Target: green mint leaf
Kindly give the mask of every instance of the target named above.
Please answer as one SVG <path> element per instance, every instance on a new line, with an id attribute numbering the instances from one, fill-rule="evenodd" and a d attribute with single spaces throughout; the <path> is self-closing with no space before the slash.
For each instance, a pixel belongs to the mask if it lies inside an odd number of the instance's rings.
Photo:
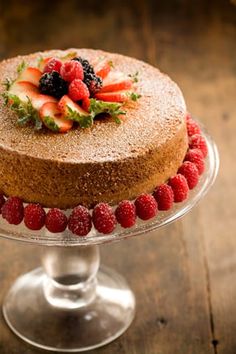
<path id="1" fill-rule="evenodd" d="M 129 93 L 129 98 L 130 96 L 131 100 L 136 101 L 141 97 L 141 95 L 137 93 L 133 92 L 130 94 Z"/>
<path id="2" fill-rule="evenodd" d="M 24 60 L 18 65 L 17 70 L 18 74 L 20 74 L 26 67 L 27 66 Z"/>

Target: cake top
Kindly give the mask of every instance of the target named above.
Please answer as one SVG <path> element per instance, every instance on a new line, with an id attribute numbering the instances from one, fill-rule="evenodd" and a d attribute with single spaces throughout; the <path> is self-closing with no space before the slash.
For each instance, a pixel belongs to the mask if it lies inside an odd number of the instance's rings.
<path id="1" fill-rule="evenodd" d="M 141 61 L 128 57 L 96 50 L 86 49 L 69 49 L 65 51 L 54 50 L 45 52 L 40 52 L 26 56 L 21 56 L 3 61 L 0 65 L 0 74 L 3 80 L 17 78 L 17 67 L 24 61 L 28 66 L 36 67 L 40 58 L 44 59 L 50 57 L 61 57 L 72 54 L 78 57 L 86 58 L 89 62 L 93 62 L 102 57 L 113 64 L 116 70 L 135 78 L 138 72 L 138 80 L 135 84 L 135 91 L 130 91 L 134 96 L 135 101 L 129 100 L 125 103 L 124 107 L 119 104 L 112 104 L 111 108 L 114 116 L 110 118 L 95 120 L 93 125 L 85 128 L 74 127 L 65 134 L 57 134 L 45 129 L 38 131 L 34 130 L 29 126 L 18 126 L 16 113 L 11 111 L 8 107 L 4 107 L 2 98 L 0 104 L 0 147 L 22 154 L 26 154 L 41 159 L 52 159 L 60 161 L 67 161 L 73 163 L 101 162 L 134 156 L 152 148 L 153 144 L 162 144 L 173 136 L 183 123 L 186 112 L 186 108 L 182 94 L 177 85 L 157 69 Z M 96 98 L 100 100 L 107 100 L 105 92 L 100 98 L 98 94 Z M 121 119 L 121 124 L 117 124 L 117 119 Z M 116 94 L 123 94 L 123 89 Z M 2 86 L 0 93 L 5 92 Z"/>

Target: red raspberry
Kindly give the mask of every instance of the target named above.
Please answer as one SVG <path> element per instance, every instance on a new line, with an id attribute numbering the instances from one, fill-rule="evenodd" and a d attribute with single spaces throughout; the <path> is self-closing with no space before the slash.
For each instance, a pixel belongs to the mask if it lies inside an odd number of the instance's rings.
<path id="1" fill-rule="evenodd" d="M 62 77 L 65 81 L 71 82 L 76 79 L 84 80 L 84 73 L 82 65 L 80 62 L 73 60 L 70 61 L 66 62 L 61 66 L 60 73 Z"/>
<path id="2" fill-rule="evenodd" d="M 134 204 L 131 201 L 127 200 L 122 200 L 118 205 L 115 212 L 116 218 L 118 222 L 119 223 L 120 223 L 122 227 L 127 228 L 131 227 L 135 224 L 136 218 L 136 208 Z"/>
<path id="3" fill-rule="evenodd" d="M 185 161 L 180 167 L 178 171 L 178 173 L 179 173 L 185 177 L 187 181 L 189 189 L 193 189 L 198 183 L 199 179 L 199 175 L 198 170 L 195 164 L 189 161 Z"/>
<path id="4" fill-rule="evenodd" d="M 201 132 L 200 128 L 197 122 L 196 122 L 192 119 L 191 118 L 187 120 L 186 124 L 187 128 L 187 132 L 189 137 L 194 135 L 195 134 L 200 134 Z"/>
<path id="5" fill-rule="evenodd" d="M 69 218 L 68 225 L 68 227 L 70 231 L 78 236 L 86 236 L 90 231 L 92 227 L 92 219 L 88 209 L 80 205 L 76 207 L 75 207 L 72 212 Z"/>
<path id="6" fill-rule="evenodd" d="M 163 184 L 158 187 L 155 190 L 153 194 L 153 195 L 157 202 L 159 211 L 160 210 L 168 210 L 172 207 L 174 200 L 174 195 L 172 190 L 170 186 L 166 184 Z"/>
<path id="7" fill-rule="evenodd" d="M 206 157 L 208 152 L 207 145 L 205 140 L 204 137 L 199 134 L 195 134 L 190 138 L 189 143 L 189 147 L 190 149 L 194 149 L 196 148 L 201 150 L 203 154 L 204 157 Z"/>
<path id="8" fill-rule="evenodd" d="M 89 97 L 85 97 L 82 102 L 82 108 L 87 112 L 89 112 L 90 105 L 90 101 Z"/>
<path id="9" fill-rule="evenodd" d="M 8 199 L 2 207 L 2 217 L 8 221 L 8 223 L 16 225 L 20 224 L 23 219 L 24 215 L 24 208 L 23 203 L 21 199 L 17 197 L 9 197 Z"/>
<path id="10" fill-rule="evenodd" d="M 158 209 L 157 203 L 155 199 L 152 195 L 148 194 L 141 194 L 135 201 L 136 211 L 139 218 L 143 220 L 147 220 L 152 218 L 157 215 Z"/>
<path id="11" fill-rule="evenodd" d="M 26 227 L 32 230 L 39 230 L 44 226 L 46 214 L 42 206 L 38 204 L 29 204 L 25 207 L 24 214 L 24 222 Z"/>
<path id="12" fill-rule="evenodd" d="M 97 230 L 99 232 L 104 234 L 108 234 L 112 232 L 115 228 L 116 224 L 116 219 L 112 209 L 107 203 L 100 203 L 95 206 L 95 207 L 93 211 L 93 216 L 92 214 L 94 226 Z"/>
<path id="13" fill-rule="evenodd" d="M 74 101 L 84 100 L 84 99 L 89 97 L 90 93 L 89 94 L 89 90 L 85 83 L 81 80 L 80 79 L 76 79 L 72 81 L 69 86 L 69 97 Z"/>
<path id="14" fill-rule="evenodd" d="M 50 58 L 47 62 L 44 68 L 43 73 L 49 73 L 53 71 L 55 71 L 59 73 L 60 73 L 60 71 L 62 64 L 61 60 L 60 60 L 56 58 Z"/>
<path id="15" fill-rule="evenodd" d="M 0 213 L 1 215 L 1 210 L 3 206 L 5 203 L 5 199 L 3 195 L 1 193 L 0 196 Z"/>
<path id="16" fill-rule="evenodd" d="M 199 175 L 200 175 L 204 172 L 205 166 L 204 158 L 202 153 L 201 150 L 197 149 L 192 149 L 188 151 L 185 157 L 185 161 L 189 161 L 195 164 L 198 170 Z"/>
<path id="17" fill-rule="evenodd" d="M 174 200 L 177 204 L 177 202 L 181 202 L 187 198 L 189 189 L 188 186 L 187 180 L 186 179 L 183 175 L 179 174 L 176 175 L 170 178 L 168 183 L 171 187 L 173 191 L 174 195 Z"/>
<path id="18" fill-rule="evenodd" d="M 66 229 L 68 221 L 66 216 L 61 210 L 56 208 L 53 208 L 49 210 L 46 216 L 45 225 L 48 230 L 53 233 L 58 233 L 62 232 Z"/>

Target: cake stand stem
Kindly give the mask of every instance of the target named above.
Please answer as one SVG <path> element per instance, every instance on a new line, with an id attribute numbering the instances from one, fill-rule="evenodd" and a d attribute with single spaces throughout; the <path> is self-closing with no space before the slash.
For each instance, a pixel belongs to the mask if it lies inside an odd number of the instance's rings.
<path id="1" fill-rule="evenodd" d="M 98 246 L 83 246 L 53 247 L 42 247 L 42 268 L 38 268 L 18 278 L 10 290 L 4 302 L 3 309 L 4 316 L 11 329 L 24 340 L 33 345 L 44 349 L 61 352 L 78 352 L 93 349 L 109 343 L 123 333 L 131 323 L 134 316 L 135 306 L 134 296 L 123 277 L 109 268 L 99 267 L 100 259 Z"/>
<path id="2" fill-rule="evenodd" d="M 90 246 L 86 247 L 46 247 L 42 252 L 42 260 L 43 268 L 46 274 L 44 286 L 44 293 L 47 300 L 53 306 L 66 309 L 76 309 L 87 305 L 93 300 L 96 295 L 97 276 L 100 260 L 98 246 Z"/>

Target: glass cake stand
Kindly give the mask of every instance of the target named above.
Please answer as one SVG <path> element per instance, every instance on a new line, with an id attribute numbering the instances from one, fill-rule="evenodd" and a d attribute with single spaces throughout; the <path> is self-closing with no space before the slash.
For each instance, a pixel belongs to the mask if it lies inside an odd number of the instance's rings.
<path id="1" fill-rule="evenodd" d="M 173 222 L 191 210 L 207 192 L 214 182 L 218 171 L 219 159 L 216 146 L 206 130 L 202 128 L 208 147 L 208 156 L 206 160 L 206 168 L 196 188 L 190 192 L 189 198 L 185 202 L 177 204 L 168 212 L 159 212 L 157 217 L 148 222 L 138 221 L 136 225 L 130 229 L 123 229 L 119 227 L 110 235 L 99 234 L 93 229 L 87 237 L 77 237 L 66 231 L 60 234 L 52 234 L 44 228 L 38 232 L 30 231 L 23 226 L 12 226 L 0 218 L 0 236 L 11 239 L 38 245 L 41 252 L 42 266 L 18 278 L 11 288 L 6 297 L 3 306 L 3 313 L 6 321 L 13 332 L 25 341 L 37 347 L 58 352 L 76 352 L 88 350 L 100 347 L 114 340 L 126 330 L 133 320 L 135 311 L 135 299 L 134 295 L 123 277 L 110 268 L 100 266 L 99 255 L 99 245 L 109 242 L 122 240 L 126 238 L 148 233 Z"/>

